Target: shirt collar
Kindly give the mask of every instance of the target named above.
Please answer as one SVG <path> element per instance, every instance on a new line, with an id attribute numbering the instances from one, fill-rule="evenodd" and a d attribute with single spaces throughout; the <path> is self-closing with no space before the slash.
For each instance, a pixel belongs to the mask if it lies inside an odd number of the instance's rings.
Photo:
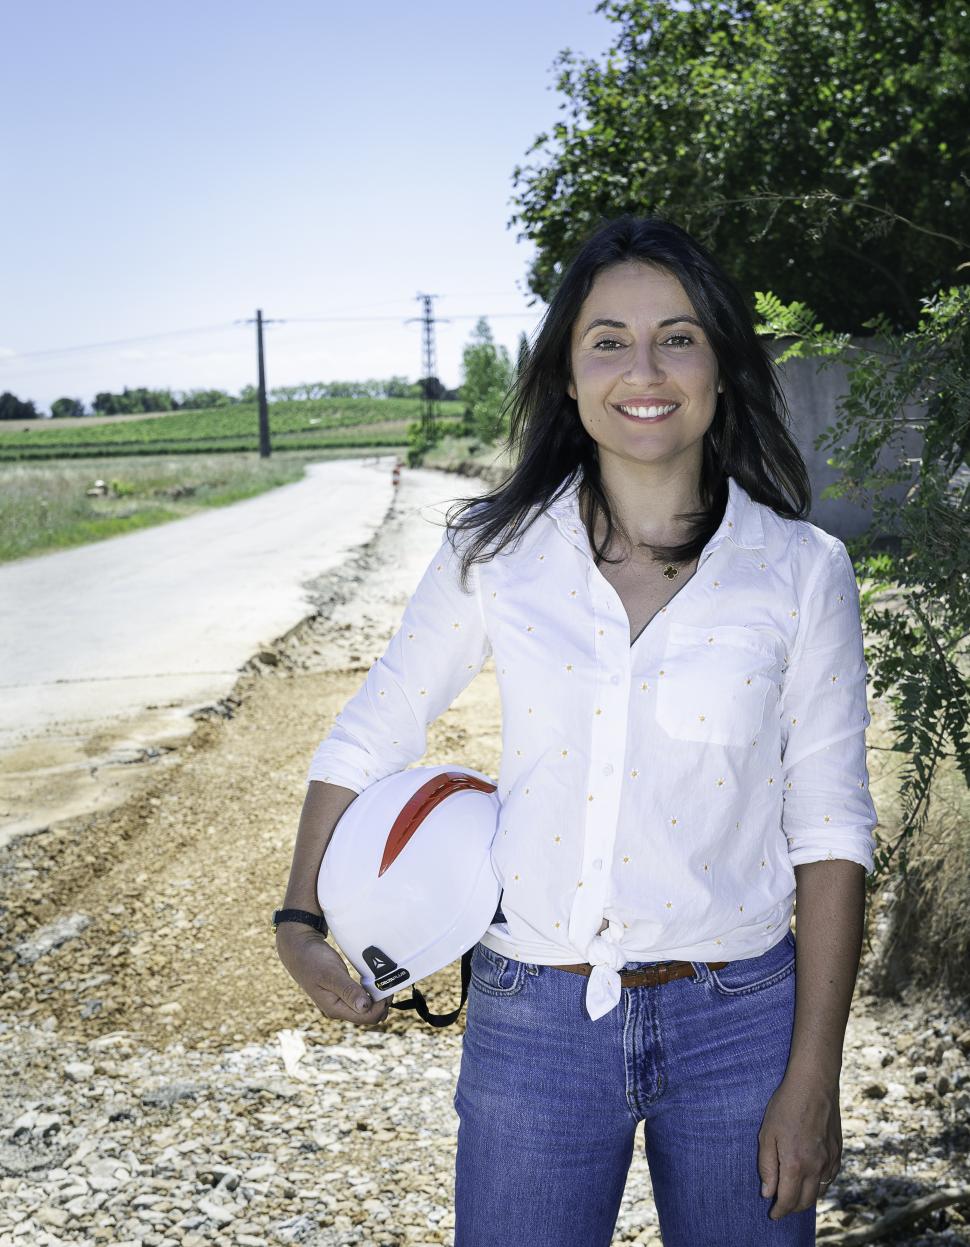
<path id="1" fill-rule="evenodd" d="M 759 549 L 766 547 L 761 505 L 755 502 L 734 477 L 728 475 L 728 499 L 721 523 L 702 551 L 706 556 L 727 538 L 740 548 Z M 552 517 L 566 538 L 583 550 L 588 551 L 588 542 L 579 509 L 579 489 L 582 479 L 582 469 L 576 468 L 568 478 L 561 494 L 546 507 L 546 513 Z"/>

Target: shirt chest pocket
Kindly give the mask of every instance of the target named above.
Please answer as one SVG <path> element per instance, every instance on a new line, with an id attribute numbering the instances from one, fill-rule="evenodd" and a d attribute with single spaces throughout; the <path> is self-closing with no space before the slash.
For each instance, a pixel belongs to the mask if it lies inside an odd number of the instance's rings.
<path id="1" fill-rule="evenodd" d="M 768 696 L 776 682 L 776 656 L 770 641 L 744 625 L 699 626 L 672 622 L 657 679 L 656 716 L 659 726 L 672 738 L 688 741 L 737 746 L 750 745 L 761 728 Z"/>

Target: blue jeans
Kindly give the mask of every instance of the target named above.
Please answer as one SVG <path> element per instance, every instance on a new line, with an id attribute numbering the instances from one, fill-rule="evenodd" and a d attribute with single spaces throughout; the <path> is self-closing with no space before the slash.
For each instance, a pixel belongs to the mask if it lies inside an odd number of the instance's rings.
<path id="1" fill-rule="evenodd" d="M 636 1124 L 644 1120 L 646 1154 L 664 1247 L 801 1247 L 815 1243 L 816 1207 L 769 1219 L 775 1200 L 761 1197 L 757 1138 L 767 1104 L 785 1074 L 792 1036 L 795 992 L 795 938 L 790 929 L 771 950 L 713 971 L 697 961 L 694 975 L 662 985 L 623 988 L 617 1008 L 593 1022 L 584 1010 L 585 977 L 574 973 L 505 958 L 479 943 L 473 953 L 465 1032 L 454 1106 L 459 1118 L 455 1182 L 455 1247 L 609 1247 L 631 1162 Z M 626 970 L 653 963 L 629 962 Z"/>

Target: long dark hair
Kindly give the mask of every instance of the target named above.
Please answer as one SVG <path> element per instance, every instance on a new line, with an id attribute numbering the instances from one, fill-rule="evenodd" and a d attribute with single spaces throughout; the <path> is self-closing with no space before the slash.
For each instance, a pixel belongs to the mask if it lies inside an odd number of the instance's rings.
<path id="1" fill-rule="evenodd" d="M 571 373 L 571 336 L 574 323 L 598 273 L 606 267 L 631 260 L 644 262 L 677 276 L 690 300 L 716 357 L 724 391 L 718 395 L 714 418 L 703 438 L 700 495 L 704 509 L 677 517 L 688 521 L 689 538 L 679 545 L 663 546 L 640 542 L 658 561 L 686 562 L 697 556 L 721 523 L 727 499 L 727 478 L 732 475 L 754 500 L 789 518 L 806 518 L 811 506 L 811 487 L 805 463 L 786 426 L 791 420 L 769 353 L 755 332 L 751 315 L 737 287 L 709 252 L 678 225 L 660 218 L 628 215 L 600 222 L 571 258 L 522 365 L 505 396 L 501 414 L 508 419 L 509 435 L 503 447 L 515 466 L 505 480 L 489 493 L 457 500 L 448 511 L 446 525 L 455 535 L 470 529 L 461 554 L 461 584 L 466 591 L 470 564 L 488 560 L 525 532 L 577 468 L 581 469 L 581 511 L 597 562 L 604 559 L 616 524 L 602 485 L 596 444 L 581 422 L 576 401 L 565 392 Z M 594 525 L 597 506 L 606 520 L 604 546 L 595 546 Z"/>

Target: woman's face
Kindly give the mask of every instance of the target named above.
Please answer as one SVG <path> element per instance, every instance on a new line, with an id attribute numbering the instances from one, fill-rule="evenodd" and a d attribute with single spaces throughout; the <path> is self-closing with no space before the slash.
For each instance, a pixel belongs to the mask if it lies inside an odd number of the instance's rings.
<path id="1" fill-rule="evenodd" d="M 635 260 L 600 270 L 572 328 L 570 355 L 572 376 L 566 391 L 577 403 L 581 422 L 599 447 L 601 461 L 610 455 L 638 462 L 682 466 L 685 457 L 699 475 L 703 436 L 713 420 L 720 384 L 716 358 L 680 280 L 668 272 Z"/>

